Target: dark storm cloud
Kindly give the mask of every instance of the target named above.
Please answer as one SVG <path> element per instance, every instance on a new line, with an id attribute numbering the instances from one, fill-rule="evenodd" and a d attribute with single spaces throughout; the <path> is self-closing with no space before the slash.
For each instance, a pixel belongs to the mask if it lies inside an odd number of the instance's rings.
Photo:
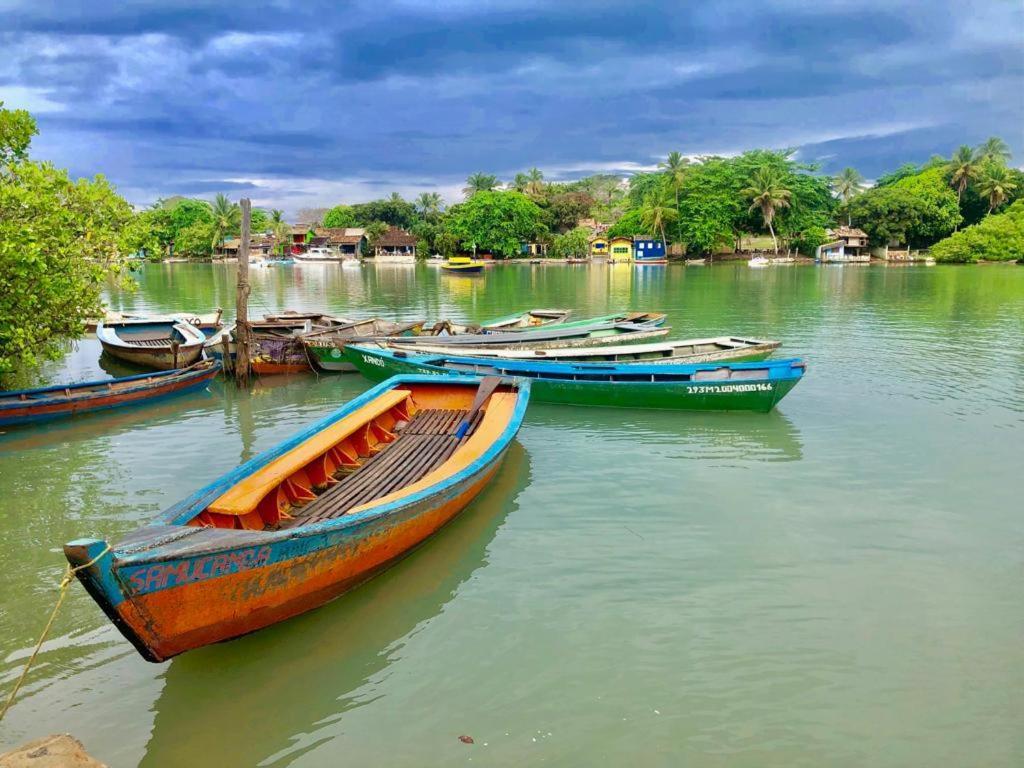
<path id="1" fill-rule="evenodd" d="M 41 125 L 35 151 L 84 175 L 102 171 L 140 203 L 160 195 L 250 191 L 254 198 L 291 205 L 339 202 L 398 189 L 409 192 L 436 186 L 454 195 L 467 173 L 484 169 L 504 176 L 537 164 L 555 179 L 592 171 L 624 172 L 650 166 L 672 148 L 688 154 L 735 152 L 754 146 L 792 146 L 830 172 L 851 164 L 870 177 L 907 160 L 919 161 L 1000 132 L 1019 156 L 1024 152 L 1024 9 L 1014 3 L 868 2 L 778 0 L 762 4 L 717 0 L 693 6 L 666 2 L 531 2 L 527 0 L 376 1 L 343 3 L 132 3 L 0 3 L 0 100 L 34 110 Z"/>

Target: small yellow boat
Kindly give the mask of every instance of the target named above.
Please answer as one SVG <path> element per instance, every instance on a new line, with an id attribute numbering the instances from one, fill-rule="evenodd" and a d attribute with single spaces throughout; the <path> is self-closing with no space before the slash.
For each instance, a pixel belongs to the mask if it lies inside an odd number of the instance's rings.
<path id="1" fill-rule="evenodd" d="M 485 261 L 473 259 L 467 256 L 451 256 L 441 268 L 449 272 L 462 273 L 477 273 L 482 271 L 485 265 Z"/>

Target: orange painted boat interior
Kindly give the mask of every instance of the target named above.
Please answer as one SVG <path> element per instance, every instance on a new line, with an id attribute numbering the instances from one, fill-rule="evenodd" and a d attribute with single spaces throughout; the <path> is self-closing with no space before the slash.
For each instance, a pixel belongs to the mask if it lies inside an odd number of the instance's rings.
<path id="1" fill-rule="evenodd" d="M 421 410 L 442 409 L 469 410 L 477 392 L 475 385 L 422 383 L 402 385 L 385 393 L 339 420 L 244 479 L 212 502 L 187 524 L 193 526 L 256 530 L 276 529 L 292 519 L 292 512 L 317 498 L 318 493 L 339 482 L 338 475 L 354 472 L 367 460 L 384 450 L 399 437 L 400 430 Z M 481 408 L 482 418 L 472 433 L 444 463 L 418 480 L 384 496 L 350 509 L 346 514 L 355 514 L 375 506 L 397 501 L 437 483 L 463 469 L 488 450 L 509 424 L 516 406 L 517 394 L 511 387 L 502 386 L 495 391 Z"/>

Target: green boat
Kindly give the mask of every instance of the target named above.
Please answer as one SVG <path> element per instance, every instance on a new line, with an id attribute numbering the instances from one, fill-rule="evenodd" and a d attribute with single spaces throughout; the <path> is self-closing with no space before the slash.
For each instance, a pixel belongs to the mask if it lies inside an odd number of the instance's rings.
<path id="1" fill-rule="evenodd" d="M 748 363 L 672 365 L 637 363 L 603 365 L 591 363 L 568 364 L 544 361 L 512 361 L 481 357 L 445 355 L 418 355 L 376 346 L 351 344 L 344 349 L 348 359 L 366 377 L 377 381 L 401 374 L 463 375 L 468 374 L 529 378 L 532 382 L 532 397 L 535 401 L 571 405 L 682 410 L 738 410 L 768 412 L 796 385 L 805 372 L 805 364 L 797 359 Z"/>

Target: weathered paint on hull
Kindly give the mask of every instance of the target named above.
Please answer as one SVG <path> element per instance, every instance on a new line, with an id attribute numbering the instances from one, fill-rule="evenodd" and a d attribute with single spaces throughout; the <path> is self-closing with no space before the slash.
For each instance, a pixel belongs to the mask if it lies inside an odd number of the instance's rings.
<path id="1" fill-rule="evenodd" d="M 444 493 L 428 497 L 394 515 L 381 516 L 350 529 L 291 531 L 251 536 L 246 543 L 229 548 L 203 551 L 188 559 L 151 564 L 192 568 L 196 562 L 231 562 L 231 556 L 257 548 L 266 564 L 140 595 L 131 595 L 130 579 L 139 567 L 123 573 L 114 562 L 114 578 L 127 599 L 113 607 L 98 582 L 102 577 L 103 560 L 79 574 L 79 578 L 119 629 L 149 661 L 162 661 L 193 648 L 238 637 L 323 605 L 379 572 L 409 552 L 454 518 L 482 489 L 497 470 L 504 455 L 504 450 L 497 460 Z M 64 548 L 71 562 L 85 562 L 96 555 L 87 546 L 71 543 Z"/>
<path id="2" fill-rule="evenodd" d="M 310 346 L 306 346 L 317 369 L 329 372 L 355 372 L 356 368 L 348 359 L 342 350 L 334 346 Z"/>
<path id="3" fill-rule="evenodd" d="M 100 342 L 105 352 L 113 357 L 139 366 L 161 370 L 187 367 L 198 361 L 203 351 L 202 345 L 181 346 L 176 357 L 170 349 L 132 349 Z"/>
<path id="4" fill-rule="evenodd" d="M 618 382 L 611 383 L 559 381 L 531 378 L 531 399 L 537 402 L 586 406 L 708 411 L 738 410 L 768 412 L 796 385 L 798 379 L 766 382 L 734 384 L 728 382 L 660 383 Z M 372 356 L 348 347 L 345 353 L 360 372 L 372 380 L 384 380 L 394 375 L 407 374 L 446 374 L 429 366 L 382 356 Z"/>
<path id="5" fill-rule="evenodd" d="M 85 398 L 59 403 L 42 404 L 19 410 L 17 415 L 8 415 L 0 410 L 0 426 L 11 426 L 19 424 L 41 422 L 78 414 L 140 404 L 148 404 L 165 398 L 205 388 L 221 369 L 215 365 L 210 371 L 191 379 L 181 380 L 158 387 L 127 392 L 119 392 L 106 396 Z"/>

